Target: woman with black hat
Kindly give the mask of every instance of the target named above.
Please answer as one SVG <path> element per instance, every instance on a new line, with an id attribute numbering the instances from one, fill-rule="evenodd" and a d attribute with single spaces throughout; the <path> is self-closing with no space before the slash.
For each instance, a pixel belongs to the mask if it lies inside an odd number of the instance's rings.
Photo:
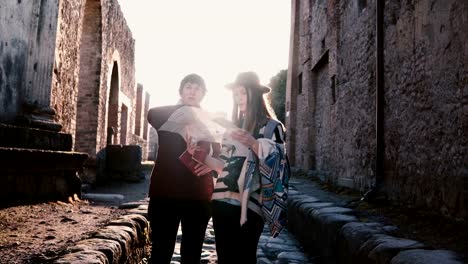
<path id="1" fill-rule="evenodd" d="M 284 134 L 283 125 L 278 121 L 265 96 L 271 90 L 268 86 L 261 85 L 257 74 L 253 72 L 243 72 L 238 75 L 234 83 L 227 86 L 233 92 L 234 105 L 232 121 L 238 128 L 229 131 L 223 141 L 220 159 L 206 158 L 204 163 L 218 172 L 218 176 L 212 197 L 213 213 L 213 221 L 218 259 L 218 264 L 235 263 L 257 263 L 256 257 L 258 241 L 263 229 L 265 221 L 262 205 L 263 194 L 262 189 L 262 177 L 267 176 L 283 175 L 278 169 L 283 169 L 285 162 L 279 158 L 284 157 Z M 266 127 L 270 120 L 275 120 L 271 135 L 267 138 L 264 137 Z M 283 190 L 286 198 L 288 190 Z"/>

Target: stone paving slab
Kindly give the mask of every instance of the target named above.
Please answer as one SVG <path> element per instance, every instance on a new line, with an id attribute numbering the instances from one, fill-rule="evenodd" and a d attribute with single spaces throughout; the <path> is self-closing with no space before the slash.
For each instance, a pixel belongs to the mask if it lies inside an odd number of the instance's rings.
<path id="1" fill-rule="evenodd" d="M 285 228 L 277 238 L 272 238 L 266 225 L 260 238 L 259 245 L 257 252 L 258 264 L 288 264 L 286 263 L 295 264 L 313 264 L 311 257 L 304 253 L 298 242 Z M 217 263 L 217 259 L 215 243 L 215 237 L 211 219 L 207 228 L 205 240 L 203 247 L 201 263 L 208 264 L 212 264 Z M 179 227 L 177 238 L 176 247 L 171 264 L 180 264 L 180 252 L 181 230 Z"/>
<path id="2" fill-rule="evenodd" d="M 312 258 L 306 254 L 298 242 L 290 232 L 286 229 L 283 230 L 278 237 L 274 238 L 271 236 L 267 225 L 264 230 L 260 238 L 257 252 L 258 260 L 258 264 L 313 264 Z M 215 243 L 215 236 L 212 221 L 210 220 L 206 231 L 205 240 L 202 250 L 201 264 L 213 264 L 217 263 L 217 259 Z M 133 213 L 138 212 L 142 215 L 146 216 L 146 213 L 148 200 L 125 203 L 118 207 L 128 209 Z M 182 236 L 181 228 L 179 228 L 177 236 L 175 249 L 171 263 L 172 264 L 180 264 L 180 244 Z"/>
<path id="3" fill-rule="evenodd" d="M 67 248 L 66 253 L 58 258 L 52 263 L 69 264 L 96 263 L 96 264 L 139 263 L 144 261 L 150 246 L 148 234 L 149 227 L 149 223 L 145 218 L 140 215 L 134 215 L 128 214 L 112 221 L 102 228 L 90 234 L 90 238 L 79 241 L 73 246 Z"/>

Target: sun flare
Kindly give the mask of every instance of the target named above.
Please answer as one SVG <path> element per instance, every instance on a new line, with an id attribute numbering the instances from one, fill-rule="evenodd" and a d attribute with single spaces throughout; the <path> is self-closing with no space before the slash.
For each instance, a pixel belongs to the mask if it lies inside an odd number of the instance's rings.
<path id="1" fill-rule="evenodd" d="M 223 87 L 232 81 L 239 72 L 252 70 L 258 73 L 262 83 L 268 84 L 270 78 L 288 67 L 290 20 L 290 1 L 251 0 L 225 1 L 214 0 L 196 1 L 157 1 L 147 0 L 133 1 L 121 0 L 120 4 L 135 39 L 136 51 L 136 78 L 151 95 L 151 106 L 175 104 L 179 100 L 178 89 L 180 80 L 189 73 L 197 73 L 205 79 L 208 92 L 201 105 L 208 111 L 225 113 L 229 118 L 232 105 L 231 93 Z"/>

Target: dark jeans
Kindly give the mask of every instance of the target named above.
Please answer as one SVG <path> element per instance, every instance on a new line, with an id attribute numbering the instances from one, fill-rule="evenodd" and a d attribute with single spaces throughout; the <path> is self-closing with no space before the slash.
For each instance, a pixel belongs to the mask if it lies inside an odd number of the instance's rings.
<path id="1" fill-rule="evenodd" d="M 218 259 L 218 264 L 228 264 L 232 263 L 239 264 L 257 264 L 257 259 L 256 258 L 258 242 L 264 226 L 264 221 L 259 215 L 249 209 L 247 216 L 247 222 L 242 226 L 240 226 L 240 218 L 241 210 L 240 206 L 232 205 L 231 204 L 219 201 L 213 201 L 213 225 L 215 233 L 216 248 Z"/>
<path id="2" fill-rule="evenodd" d="M 205 201 L 184 200 L 163 198 L 150 198 L 148 213 L 151 229 L 152 250 L 151 255 L 151 263 L 165 264 L 169 264 L 174 251 L 178 228 L 180 222 L 182 229 L 181 254 L 181 264 L 199 264 L 207 225 L 211 215 L 211 202 Z"/>

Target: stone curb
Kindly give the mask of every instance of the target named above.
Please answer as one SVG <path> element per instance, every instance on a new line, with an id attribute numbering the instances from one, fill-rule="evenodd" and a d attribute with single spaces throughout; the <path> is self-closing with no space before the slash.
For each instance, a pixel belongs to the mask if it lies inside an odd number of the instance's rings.
<path id="1" fill-rule="evenodd" d="M 149 250 L 150 242 L 149 237 L 150 227 L 146 217 L 140 214 L 128 214 L 120 217 L 112 221 L 104 227 L 93 233 L 90 238 L 79 241 L 73 246 L 67 249 L 67 254 L 63 255 L 52 263 L 69 264 L 96 263 L 94 264 L 140 263 L 146 257 Z"/>
<path id="2" fill-rule="evenodd" d="M 354 210 L 336 205 L 328 201 L 321 200 L 315 197 L 290 189 L 288 207 L 288 229 L 298 240 L 309 255 L 316 256 L 326 263 L 379 263 L 402 264 L 417 264 L 421 263 L 430 264 L 450 264 L 463 263 L 460 257 L 455 252 L 446 250 L 431 250 L 418 241 L 395 237 L 396 226 L 385 226 L 380 223 L 360 222 L 356 215 Z"/>

